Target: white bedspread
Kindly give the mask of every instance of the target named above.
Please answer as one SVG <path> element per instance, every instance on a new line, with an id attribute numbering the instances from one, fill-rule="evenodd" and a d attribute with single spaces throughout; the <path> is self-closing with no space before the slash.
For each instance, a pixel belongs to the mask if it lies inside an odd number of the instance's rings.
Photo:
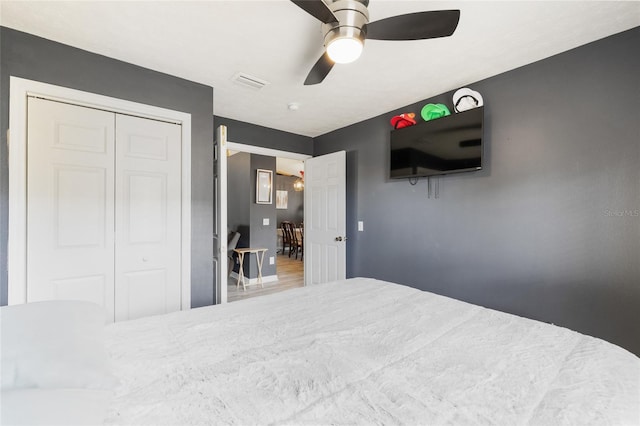
<path id="1" fill-rule="evenodd" d="M 107 327 L 107 346 L 113 360 L 114 370 L 120 381 L 106 424 L 200 425 L 223 424 L 400 424 L 459 425 L 482 424 L 515 425 L 552 425 L 557 424 L 640 425 L 640 359 L 618 346 L 565 329 L 382 281 L 360 278 L 282 292 L 254 299 L 114 324 Z"/>

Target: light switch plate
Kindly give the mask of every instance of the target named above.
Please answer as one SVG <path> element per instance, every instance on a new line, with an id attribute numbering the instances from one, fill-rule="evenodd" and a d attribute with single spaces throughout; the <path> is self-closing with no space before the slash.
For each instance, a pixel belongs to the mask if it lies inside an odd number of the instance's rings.
<path id="1" fill-rule="evenodd" d="M 268 226 L 269 224 L 269 218 L 263 218 L 263 226 Z"/>
<path id="2" fill-rule="evenodd" d="M 363 221 L 358 221 L 358 230 L 359 232 L 363 232 L 364 228 L 364 224 Z"/>
<path id="3" fill-rule="evenodd" d="M 269 264 L 271 265 L 275 264 L 275 258 L 272 256 L 270 256 L 269 259 Z"/>

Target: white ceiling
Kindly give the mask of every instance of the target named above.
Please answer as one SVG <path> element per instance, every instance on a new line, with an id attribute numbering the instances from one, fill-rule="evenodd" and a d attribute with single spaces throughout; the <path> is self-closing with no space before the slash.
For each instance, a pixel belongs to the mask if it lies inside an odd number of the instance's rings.
<path id="1" fill-rule="evenodd" d="M 308 136 L 316 136 L 503 72 L 640 25 L 640 1 L 618 1 L 509 1 L 407 1 L 371 0 L 369 7 L 371 21 L 395 15 L 426 10 L 461 9 L 459 27 L 452 37 L 431 40 L 392 42 L 368 40 L 362 57 L 353 64 L 336 66 L 321 85 L 303 86 L 306 74 L 322 53 L 322 36 L 319 22 L 287 0 L 239 1 L 163 1 L 127 2 L 99 1 L 42 2 L 1 0 L 0 24 L 73 46 L 214 87 L 214 114 Z M 249 89 L 230 80 L 238 72 L 248 73 L 271 83 L 261 90 Z M 291 102 L 300 103 L 300 110 L 290 111 L 286 105 Z"/>
<path id="2" fill-rule="evenodd" d="M 303 161 L 286 158 L 276 157 L 276 167 L 277 173 L 289 176 L 293 176 L 302 177 L 304 169 L 304 163 Z"/>

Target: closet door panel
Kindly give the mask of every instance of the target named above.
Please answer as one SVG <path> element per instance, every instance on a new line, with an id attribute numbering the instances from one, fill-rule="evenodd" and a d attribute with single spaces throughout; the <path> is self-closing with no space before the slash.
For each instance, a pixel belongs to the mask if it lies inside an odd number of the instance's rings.
<path id="1" fill-rule="evenodd" d="M 181 129 L 179 125 L 122 115 L 116 117 L 116 254 L 115 265 L 116 321 L 179 310 L 181 305 L 180 277 L 181 233 Z"/>
<path id="2" fill-rule="evenodd" d="M 114 269 L 114 186 L 115 114 L 104 111 L 35 98 L 28 98 L 27 182 L 27 302 L 55 299 L 68 299 L 89 300 L 105 306 L 109 321 L 114 319 Z"/>

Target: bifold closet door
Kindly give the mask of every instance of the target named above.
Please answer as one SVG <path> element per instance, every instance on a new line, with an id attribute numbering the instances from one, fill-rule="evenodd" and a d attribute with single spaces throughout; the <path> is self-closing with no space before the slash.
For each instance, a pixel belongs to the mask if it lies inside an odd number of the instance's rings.
<path id="1" fill-rule="evenodd" d="M 117 321 L 181 310 L 181 125 L 125 115 L 43 99 L 28 98 L 27 198 L 27 302 L 57 299 L 92 301 L 105 307 L 108 321 Z"/>
<path id="2" fill-rule="evenodd" d="M 180 310 L 181 300 L 181 126 L 175 124 L 116 114 L 116 142 L 115 227 L 116 231 L 115 250 L 115 297 L 116 321 Z"/>
<path id="3" fill-rule="evenodd" d="M 104 306 L 111 321 L 114 317 L 114 231 L 114 141 L 115 113 L 34 98 L 28 98 L 27 193 L 27 302 L 56 299 L 89 300 Z"/>

